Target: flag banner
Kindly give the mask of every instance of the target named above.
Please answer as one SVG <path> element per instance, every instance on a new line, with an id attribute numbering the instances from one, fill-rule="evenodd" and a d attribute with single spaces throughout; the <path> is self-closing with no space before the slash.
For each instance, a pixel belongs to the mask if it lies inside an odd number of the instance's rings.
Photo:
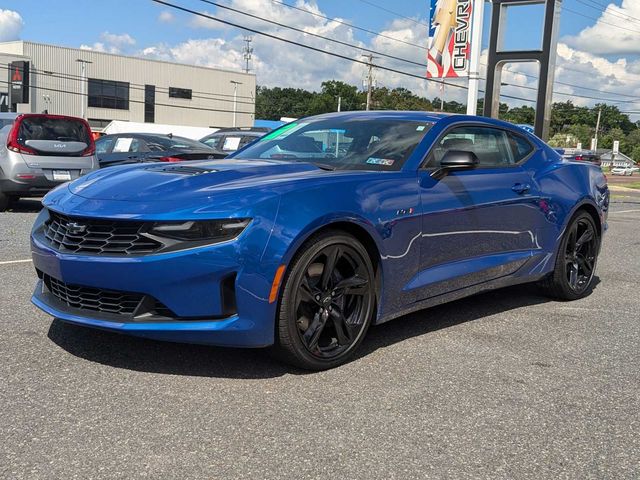
<path id="1" fill-rule="evenodd" d="M 468 76 L 468 72 L 471 32 L 472 0 L 430 0 L 429 42 L 427 68 L 427 78 L 454 78 Z"/>

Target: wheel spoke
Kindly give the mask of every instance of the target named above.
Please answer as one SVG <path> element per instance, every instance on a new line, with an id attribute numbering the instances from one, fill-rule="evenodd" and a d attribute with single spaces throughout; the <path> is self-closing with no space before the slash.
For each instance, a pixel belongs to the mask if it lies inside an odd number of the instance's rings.
<path id="1" fill-rule="evenodd" d="M 339 258 L 341 254 L 341 250 L 339 246 L 334 246 L 329 249 L 326 254 L 326 260 L 324 264 L 320 285 L 323 290 L 328 290 L 332 274 L 335 268 Z"/>
<path id="2" fill-rule="evenodd" d="M 347 345 L 351 342 L 352 336 L 351 327 L 347 323 L 345 318 L 342 312 L 339 308 L 333 308 L 330 314 L 332 318 L 335 329 L 338 342 L 341 345 Z"/>
<path id="3" fill-rule="evenodd" d="M 593 266 L 592 262 L 590 262 L 588 258 L 578 255 L 577 258 L 578 263 L 580 267 L 582 267 L 584 274 L 588 277 L 590 276 L 593 270 Z"/>
<path id="4" fill-rule="evenodd" d="M 351 295 L 365 295 L 367 291 L 368 280 L 356 274 L 356 275 L 344 279 L 337 284 L 334 289 L 338 295 L 335 296 L 340 296 L 348 294 Z"/>
<path id="5" fill-rule="evenodd" d="M 314 351 L 317 347 L 319 338 L 325 326 L 326 322 L 326 316 L 321 315 L 320 313 L 316 313 L 314 317 L 313 321 L 307 330 L 303 333 L 303 339 L 307 347 L 310 351 Z"/>
<path id="6" fill-rule="evenodd" d="M 305 302 L 312 303 L 317 305 L 321 305 L 321 301 L 316 297 L 321 293 L 317 289 L 310 286 L 308 279 L 305 275 L 301 282 L 299 290 L 302 298 L 301 300 Z"/>
<path id="7" fill-rule="evenodd" d="M 577 241 L 576 243 L 575 250 L 579 249 L 586 243 L 592 240 L 594 236 L 593 230 L 589 227 L 587 227 L 587 229 L 580 237 Z"/>
<path id="8" fill-rule="evenodd" d="M 570 232 L 567 244 L 567 252 L 575 252 L 576 247 L 578 223 L 574 224 Z"/>
<path id="9" fill-rule="evenodd" d="M 569 283 L 572 288 L 575 289 L 577 288 L 578 278 L 578 269 L 576 264 L 571 264 L 569 271 Z"/>

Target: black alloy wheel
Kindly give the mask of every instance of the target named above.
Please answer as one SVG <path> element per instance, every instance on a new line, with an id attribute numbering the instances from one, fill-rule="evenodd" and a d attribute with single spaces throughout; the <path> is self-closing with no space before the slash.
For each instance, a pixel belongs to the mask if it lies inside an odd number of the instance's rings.
<path id="1" fill-rule="evenodd" d="M 562 239 L 556 261 L 554 272 L 539 283 L 549 296 L 563 300 L 574 300 L 584 297 L 589 293 L 592 286 L 600 247 L 600 237 L 593 217 L 585 211 L 581 211 L 571 220 Z"/>
<path id="2" fill-rule="evenodd" d="M 578 294 L 582 293 L 588 286 L 591 282 L 595 269 L 595 264 L 598 245 L 596 232 L 592 221 L 589 221 L 585 218 L 580 218 L 573 224 L 569 234 L 565 250 L 565 260 L 567 281 L 570 288 Z"/>
<path id="3" fill-rule="evenodd" d="M 343 363 L 353 352 L 362 340 L 370 323 L 375 303 L 375 283 L 372 263 L 365 248 L 352 236 L 339 232 L 330 232 L 311 239 L 294 260 L 283 289 L 280 305 L 278 331 L 279 335 L 278 348 L 287 361 L 303 368 L 317 370 L 331 368 Z"/>

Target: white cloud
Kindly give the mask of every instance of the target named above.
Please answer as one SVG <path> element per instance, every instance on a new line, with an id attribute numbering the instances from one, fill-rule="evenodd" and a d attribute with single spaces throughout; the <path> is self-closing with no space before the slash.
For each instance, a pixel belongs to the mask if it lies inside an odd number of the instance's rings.
<path id="1" fill-rule="evenodd" d="M 163 23 L 168 23 L 172 22 L 175 18 L 173 14 L 171 12 L 164 10 L 165 11 L 161 11 L 158 17 L 158 20 Z"/>
<path id="2" fill-rule="evenodd" d="M 107 44 L 113 47 L 118 48 L 124 48 L 135 45 L 136 41 L 128 34 L 113 34 L 106 31 L 101 34 L 101 39 Z"/>
<path id="3" fill-rule="evenodd" d="M 102 42 L 96 42 L 90 45 L 84 44 L 80 45 L 80 49 L 91 50 L 102 52 L 117 54 L 126 53 L 128 49 L 136 44 L 135 39 L 128 34 L 113 34 L 106 31 L 100 35 Z"/>
<path id="4" fill-rule="evenodd" d="M 19 13 L 15 11 L 0 9 L 0 42 L 7 41 L 18 40 L 24 24 L 23 19 Z"/>
<path id="5" fill-rule="evenodd" d="M 613 54 L 640 54 L 640 2 L 636 0 L 623 0 L 620 6 L 611 3 L 604 10 L 594 25 L 586 28 L 577 35 L 563 38 L 564 42 L 573 47 L 596 54 L 608 55 Z"/>

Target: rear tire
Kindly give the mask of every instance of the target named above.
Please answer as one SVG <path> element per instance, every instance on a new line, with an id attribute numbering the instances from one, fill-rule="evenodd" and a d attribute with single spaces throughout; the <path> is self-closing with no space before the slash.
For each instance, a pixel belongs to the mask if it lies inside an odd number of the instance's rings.
<path id="1" fill-rule="evenodd" d="M 291 262 L 283 285 L 278 312 L 277 321 L 275 353 L 282 360 L 304 369 L 315 370 L 329 369 L 345 363 L 353 354 L 362 341 L 371 322 L 375 307 L 375 285 L 373 265 L 365 248 L 352 236 L 340 231 L 328 231 L 311 238 L 300 250 Z"/>
<path id="2" fill-rule="evenodd" d="M 553 298 L 561 300 L 575 300 L 585 297 L 591 292 L 600 246 L 600 239 L 596 225 L 591 215 L 585 211 L 579 211 L 569 223 L 561 241 L 556 260 L 554 271 L 547 277 L 538 283 L 545 294 Z"/>

